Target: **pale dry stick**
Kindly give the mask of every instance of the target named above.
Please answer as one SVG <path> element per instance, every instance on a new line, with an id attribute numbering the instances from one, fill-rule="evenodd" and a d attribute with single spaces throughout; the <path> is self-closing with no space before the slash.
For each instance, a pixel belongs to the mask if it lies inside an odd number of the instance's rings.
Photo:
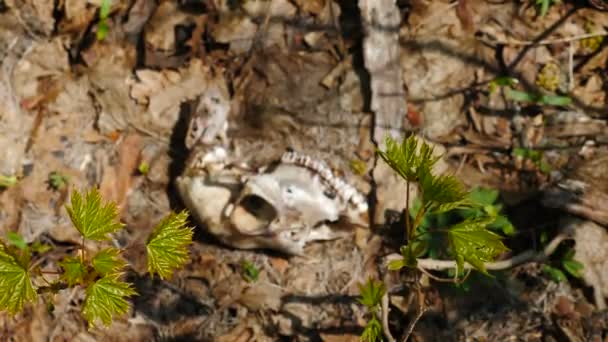
<path id="1" fill-rule="evenodd" d="M 568 67 L 568 71 L 569 71 L 568 75 L 569 79 L 568 92 L 572 91 L 574 88 L 574 76 L 573 65 L 574 47 L 574 43 L 572 40 L 569 44 Z"/>
<path id="2" fill-rule="evenodd" d="M 389 300 L 388 293 L 384 293 L 381 300 L 381 312 L 382 318 L 381 316 L 382 328 L 383 332 L 388 342 L 396 342 L 395 338 L 392 335 L 390 331 L 388 320 L 389 310 Z"/>
<path id="3" fill-rule="evenodd" d="M 547 245 L 543 251 L 537 252 L 533 250 L 529 250 L 524 252 L 509 259 L 495 262 L 489 262 L 483 264 L 487 270 L 502 270 L 510 268 L 526 262 L 533 261 L 542 260 L 553 254 L 561 242 L 571 238 L 565 234 L 559 234 Z M 419 268 L 423 268 L 427 270 L 440 270 L 453 269 L 457 268 L 457 263 L 453 260 L 418 259 L 417 262 Z M 394 253 L 386 256 L 386 261 L 387 263 L 394 260 L 399 260 L 403 258 L 400 254 Z M 474 267 L 468 263 L 464 263 L 464 269 L 473 269 Z"/>
<path id="4" fill-rule="evenodd" d="M 578 35 L 567 37 L 541 40 L 537 42 L 531 41 L 524 41 L 512 38 L 505 40 L 501 40 L 497 39 L 490 42 L 492 43 L 502 45 L 518 46 L 541 45 L 548 45 L 564 43 L 568 43 L 589 38 L 604 36 L 608 35 L 608 31 L 600 31 L 596 32 Z"/>
<path id="5" fill-rule="evenodd" d="M 408 340 L 412 333 L 417 323 L 424 314 L 428 309 L 424 307 L 421 307 L 418 313 L 415 318 L 411 321 L 406 330 L 406 331 L 401 340 L 401 342 L 405 342 Z"/>

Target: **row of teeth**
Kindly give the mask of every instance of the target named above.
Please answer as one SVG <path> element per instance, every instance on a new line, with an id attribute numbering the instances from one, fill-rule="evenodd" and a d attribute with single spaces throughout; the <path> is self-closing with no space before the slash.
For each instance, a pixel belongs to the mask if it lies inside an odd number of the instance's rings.
<path id="1" fill-rule="evenodd" d="M 354 205 L 359 212 L 367 212 L 368 206 L 366 197 L 359 192 L 356 188 L 347 183 L 342 178 L 335 176 L 331 170 L 323 161 L 317 160 L 309 156 L 293 151 L 286 151 L 281 158 L 281 162 L 291 164 L 302 166 L 312 170 L 321 176 L 321 177 L 344 201 L 349 202 Z"/>

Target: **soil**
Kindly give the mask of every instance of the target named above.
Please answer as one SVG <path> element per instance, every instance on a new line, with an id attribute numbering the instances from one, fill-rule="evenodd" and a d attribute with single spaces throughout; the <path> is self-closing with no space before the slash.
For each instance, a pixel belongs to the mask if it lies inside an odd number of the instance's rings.
<path id="1" fill-rule="evenodd" d="M 113 237 L 113 244 L 124 249 L 131 267 L 125 276 L 140 294 L 131 299 L 132 309 L 106 328 L 89 329 L 80 312 L 85 292 L 80 286 L 37 301 L 15 316 L 0 315 L 0 341 L 357 341 L 370 316 L 359 302 L 359 284 L 370 278 L 384 279 L 390 295 L 388 324 L 394 336 L 405 336 L 412 323 L 410 341 L 608 341 L 607 279 L 608 221 L 608 147 L 608 14 L 605 1 L 554 2 L 542 16 L 535 1 L 384 1 L 396 9 L 389 13 L 399 26 L 380 32 L 392 45 L 368 39 L 374 29 L 362 8 L 377 6 L 381 1 L 279 0 L 248 1 L 196 0 L 169 1 L 135 0 L 112 2 L 105 39 L 98 39 L 100 0 L 0 0 L 0 180 L 14 176 L 16 180 L 0 186 L 0 233 L 17 232 L 29 243 L 39 241 L 53 247 L 34 259 L 43 269 L 56 270 L 58 261 L 76 251 L 81 241 L 64 208 L 72 190 L 98 186 L 104 199 L 117 202 L 125 229 Z M 189 150 L 184 146 L 188 120 L 212 75 L 226 80 L 233 103 L 228 138 L 254 166 L 265 166 L 289 146 L 323 160 L 375 203 L 369 227 L 353 228 L 349 237 L 306 245 L 304 256 L 290 256 L 268 250 L 239 250 L 222 244 L 198 226 L 190 252 L 191 262 L 165 282 L 147 275 L 144 242 L 156 224 L 170 212 L 185 208 L 174 188 L 174 179 L 185 171 Z M 401 205 L 405 200 L 400 185 L 384 177 L 374 153 L 381 133 L 417 134 L 444 152 L 441 169 L 456 175 L 466 186 L 495 188 L 516 231 L 504 241 L 512 251 L 499 257 L 504 260 L 528 250 L 540 251 L 555 235 L 570 234 L 555 254 L 544 260 L 532 259 L 487 277 L 474 272 L 463 286 L 424 278 L 420 287 L 415 271 L 388 272 L 384 259 L 403 243 Z M 547 265 L 560 267 L 559 255 L 572 248 L 585 268 L 584 276 L 559 282 L 543 271 Z M 397 58 L 382 71 L 366 60 L 374 51 Z M 538 101 L 518 101 L 502 76 L 517 78 L 514 89 Z M 243 261 L 251 262 L 259 271 L 259 279 L 250 282 L 243 275 Z M 424 314 L 416 322 L 418 288 L 424 295 Z M 64 175 L 64 185 L 50 181 L 50 174 Z M 525 151 L 542 151 L 540 160 L 525 156 Z M 137 171 L 143 163 L 150 167 L 146 172 Z M 90 243 L 93 251 L 103 246 Z"/>

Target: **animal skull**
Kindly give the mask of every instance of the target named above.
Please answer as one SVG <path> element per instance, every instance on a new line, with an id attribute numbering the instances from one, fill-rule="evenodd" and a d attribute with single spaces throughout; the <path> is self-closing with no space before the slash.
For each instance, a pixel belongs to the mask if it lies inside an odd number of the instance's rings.
<path id="1" fill-rule="evenodd" d="M 244 249 L 263 248 L 272 249 L 295 255 L 302 255 L 304 246 L 309 242 L 334 239 L 344 235 L 347 231 L 336 228 L 335 224 L 343 219 L 358 224 L 364 224 L 367 208 L 366 204 L 353 205 L 352 198 L 345 198 L 338 189 L 334 189 L 328 176 L 334 176 L 293 160 L 293 152 L 287 152 L 284 156 L 283 161 L 269 167 L 264 173 L 239 174 L 228 168 L 213 172 L 187 173 L 177 178 L 178 190 L 186 205 L 197 220 L 205 225 L 210 233 L 216 236 L 223 242 L 231 246 Z M 356 190 L 341 182 L 347 191 L 342 191 L 352 196 Z M 300 158 L 312 159 L 298 154 Z"/>

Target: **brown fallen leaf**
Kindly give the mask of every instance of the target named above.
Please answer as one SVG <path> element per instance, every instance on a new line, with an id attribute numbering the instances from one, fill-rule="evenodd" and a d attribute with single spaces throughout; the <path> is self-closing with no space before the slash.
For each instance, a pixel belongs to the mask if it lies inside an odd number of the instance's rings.
<path id="1" fill-rule="evenodd" d="M 141 136 L 134 134 L 128 134 L 120 143 L 118 149 L 118 162 L 112 167 L 107 168 L 104 173 L 100 186 L 100 192 L 102 197 L 107 201 L 115 201 L 123 214 L 126 209 L 126 201 L 129 193 L 133 185 L 135 171 L 138 165 L 139 158 L 138 157 L 141 150 L 143 141 Z"/>

